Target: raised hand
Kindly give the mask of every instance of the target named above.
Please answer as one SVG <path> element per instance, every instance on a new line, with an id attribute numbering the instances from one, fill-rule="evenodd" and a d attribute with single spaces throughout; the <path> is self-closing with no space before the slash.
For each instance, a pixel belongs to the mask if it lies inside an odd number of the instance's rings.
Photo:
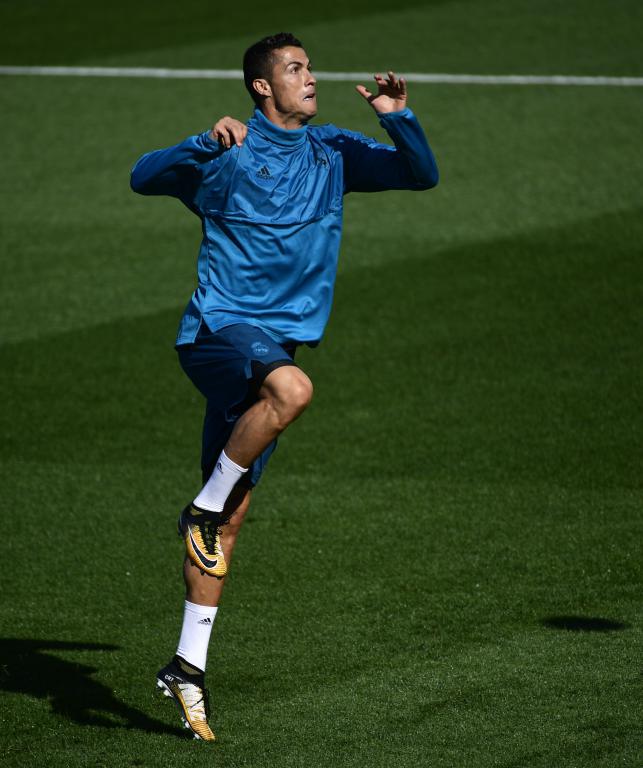
<path id="1" fill-rule="evenodd" d="M 228 150 L 234 144 L 240 147 L 245 139 L 247 134 L 247 126 L 234 118 L 228 116 L 224 116 L 216 122 L 210 133 L 211 138 L 217 141 Z"/>
<path id="2" fill-rule="evenodd" d="M 407 95 L 406 82 L 404 78 L 397 78 L 391 70 L 386 78 L 379 74 L 374 75 L 374 79 L 378 87 L 378 92 L 374 94 L 362 85 L 356 86 L 356 89 L 365 100 L 368 101 L 375 111 L 379 113 L 384 113 L 400 111 L 406 107 Z"/>

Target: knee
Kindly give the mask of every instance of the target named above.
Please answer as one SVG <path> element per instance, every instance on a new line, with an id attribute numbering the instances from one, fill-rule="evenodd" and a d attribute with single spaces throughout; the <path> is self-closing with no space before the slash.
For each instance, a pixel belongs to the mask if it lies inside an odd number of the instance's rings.
<path id="1" fill-rule="evenodd" d="M 289 407 L 295 418 L 303 412 L 307 408 L 311 401 L 313 396 L 313 386 L 311 381 L 306 374 L 297 369 L 293 369 L 296 373 L 289 385 L 287 393 L 287 402 Z"/>
<path id="2" fill-rule="evenodd" d="M 220 531 L 221 546 L 225 548 L 225 544 L 234 543 L 241 529 L 241 522 L 237 522 L 232 519 L 225 524 L 221 526 Z"/>
<path id="3" fill-rule="evenodd" d="M 262 389 L 262 394 L 270 400 L 282 429 L 297 418 L 310 404 L 313 394 L 313 385 L 308 376 L 298 368 L 293 366 L 285 366 L 272 372 L 266 380 Z"/>

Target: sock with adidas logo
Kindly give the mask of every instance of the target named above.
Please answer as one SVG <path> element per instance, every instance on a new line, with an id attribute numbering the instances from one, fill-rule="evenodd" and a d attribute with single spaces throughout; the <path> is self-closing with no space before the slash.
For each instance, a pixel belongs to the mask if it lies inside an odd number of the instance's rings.
<path id="1" fill-rule="evenodd" d="M 235 485 L 248 470 L 232 461 L 223 450 L 210 477 L 200 492 L 193 501 L 194 506 L 201 510 L 221 512 L 230 493 Z"/>
<path id="2" fill-rule="evenodd" d="M 199 672 L 204 672 L 206 667 L 207 654 L 210 635 L 218 608 L 209 606 L 198 605 L 186 600 L 181 634 L 176 654 L 182 660 Z"/>

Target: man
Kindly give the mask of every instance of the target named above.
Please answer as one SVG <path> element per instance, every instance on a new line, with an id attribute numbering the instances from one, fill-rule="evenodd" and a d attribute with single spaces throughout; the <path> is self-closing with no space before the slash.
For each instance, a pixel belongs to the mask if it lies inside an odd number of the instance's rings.
<path id="1" fill-rule="evenodd" d="M 157 674 L 157 685 L 177 703 L 186 726 L 199 738 L 212 741 L 204 677 L 209 638 L 236 539 L 250 502 L 250 496 L 276 444 L 277 436 L 305 410 L 312 398 L 312 382 L 293 360 L 298 344 L 318 345 L 330 313 L 342 225 L 342 199 L 347 192 L 395 189 L 426 190 L 438 184 L 437 166 L 420 125 L 406 105 L 406 83 L 389 71 L 387 79 L 376 74 L 376 94 L 360 85 L 356 90 L 372 106 L 396 146 L 383 145 L 360 134 L 327 125 L 308 126 L 317 111 L 316 81 L 303 45 L 287 32 L 263 39 L 246 51 L 243 64 L 245 84 L 256 106 L 247 127 L 229 117 L 219 120 L 211 131 L 190 137 L 176 146 L 144 155 L 132 170 L 131 185 L 136 193 L 174 195 L 202 219 L 203 239 L 198 261 L 198 285 L 181 320 L 176 345 L 182 367 L 206 399 L 202 452 L 203 489 L 179 516 L 179 532 L 187 544 L 183 571 L 187 590 L 183 626 L 175 658 Z"/>

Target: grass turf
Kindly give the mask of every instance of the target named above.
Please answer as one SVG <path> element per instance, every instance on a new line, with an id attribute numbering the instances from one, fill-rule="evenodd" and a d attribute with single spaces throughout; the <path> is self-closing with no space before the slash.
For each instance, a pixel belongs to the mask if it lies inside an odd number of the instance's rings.
<path id="1" fill-rule="evenodd" d="M 640 519 L 640 326 L 641 161 L 637 143 L 642 114 L 636 91 L 414 87 L 411 103 L 426 124 L 442 169 L 442 186 L 426 195 L 394 194 L 350 197 L 334 315 L 324 345 L 300 356 L 317 387 L 312 409 L 285 436 L 254 502 L 213 636 L 210 666 L 220 743 L 205 758 L 222 766 L 374 765 L 497 766 L 636 766 L 639 553 Z M 0 289 L 4 516 L 0 680 L 0 746 L 4 765 L 180 766 L 206 753 L 180 733 L 173 707 L 155 699 L 150 677 L 174 650 L 181 613 L 180 542 L 172 540 L 175 512 L 196 487 L 201 402 L 177 366 L 171 344 L 182 305 L 192 288 L 197 222 L 174 201 L 137 199 L 127 191 L 127 168 L 139 153 L 207 126 L 215 104 L 236 115 L 248 112 L 238 84 L 24 79 L 0 80 L 7 154 L 2 190 L 3 280 Z M 323 85 L 322 117 L 373 134 L 375 121 L 346 85 Z"/>

